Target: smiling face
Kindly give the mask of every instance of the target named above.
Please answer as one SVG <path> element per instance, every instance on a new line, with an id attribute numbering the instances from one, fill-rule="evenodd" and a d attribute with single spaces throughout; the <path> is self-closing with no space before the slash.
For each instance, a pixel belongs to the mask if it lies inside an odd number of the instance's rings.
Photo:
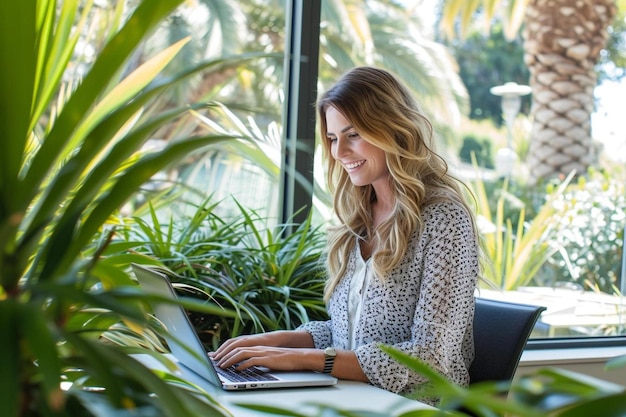
<path id="1" fill-rule="evenodd" d="M 348 120 L 334 107 L 330 106 L 326 110 L 325 115 L 327 132 L 326 137 L 330 144 L 331 155 L 345 169 L 354 185 L 359 186 L 373 185 L 377 195 L 388 187 L 389 171 L 386 162 L 384 151 L 363 139 Z"/>

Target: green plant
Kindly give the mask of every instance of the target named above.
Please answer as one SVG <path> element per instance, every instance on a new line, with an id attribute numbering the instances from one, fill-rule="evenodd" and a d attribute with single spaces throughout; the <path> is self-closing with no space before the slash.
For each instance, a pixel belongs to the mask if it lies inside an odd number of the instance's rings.
<path id="1" fill-rule="evenodd" d="M 432 396 L 441 398 L 439 408 L 444 415 L 457 416 L 475 415 L 480 416 L 494 416 L 509 415 L 519 417 L 587 417 L 591 415 L 612 416 L 623 416 L 626 411 L 626 388 L 622 386 L 563 369 L 547 367 L 520 378 L 512 383 L 492 382 L 484 382 L 472 384 L 467 389 L 449 381 L 422 361 L 390 347 L 382 348 L 394 358 L 414 370 L 428 376 L 430 380 L 430 384 L 414 393 L 413 397 Z M 606 368 L 611 370 L 626 365 L 626 356 L 613 359 L 607 362 Z"/>
<path id="2" fill-rule="evenodd" d="M 438 409 L 408 411 L 394 415 L 398 417 L 492 417 L 504 416 L 517 417 L 587 417 L 592 416 L 615 417 L 623 416 L 626 412 L 626 387 L 608 382 L 579 373 L 552 367 L 545 367 L 510 382 L 481 382 L 464 387 L 450 381 L 423 361 L 389 346 L 380 347 L 394 359 L 413 370 L 426 376 L 430 382 L 421 386 L 407 396 L 414 399 L 427 398 L 439 398 Z M 379 417 L 388 417 L 390 413 L 364 412 L 350 412 L 322 404 L 314 405 L 312 414 L 307 414 L 281 407 L 262 404 L 254 405 L 250 404 L 243 407 L 272 415 L 300 417 L 328 416 Z M 614 370 L 626 366 L 626 355 L 610 359 L 604 367 L 608 370 Z"/>
<path id="3" fill-rule="evenodd" d="M 232 138 L 221 134 L 170 142 L 162 151 L 138 154 L 138 150 L 154 130 L 189 110 L 189 106 L 142 114 L 157 96 L 195 72 L 225 62 L 221 60 L 201 63 L 184 73 L 161 79 L 159 74 L 184 46 L 185 40 L 175 43 L 133 70 L 126 65 L 137 47 L 182 0 L 141 1 L 123 26 L 111 25 L 106 43 L 80 82 L 64 83 L 63 78 L 71 64 L 70 59 L 90 14 L 92 2 L 42 0 L 0 3 L 0 61 L 0 119 L 4 134 L 0 143 L 0 383 L 0 403 L 6 416 L 126 415 L 132 408 L 141 413 L 185 416 L 199 413 L 223 415 L 218 406 L 210 406 L 189 390 L 170 385 L 129 356 L 139 348 L 112 345 L 101 335 L 116 332 L 115 324 L 122 322 L 135 331 L 150 325 L 138 291 L 124 269 L 132 260 L 143 260 L 139 255 L 119 256 L 119 246 L 131 247 L 133 243 L 111 244 L 115 230 L 108 221 L 139 186 L 164 167 L 199 147 Z M 223 309 L 198 303 L 198 309 L 216 313 Z"/>
<path id="4" fill-rule="evenodd" d="M 589 170 L 587 175 L 579 177 L 577 181 L 571 184 L 553 203 L 562 213 L 555 227 L 560 231 L 553 236 L 553 240 L 567 252 L 570 263 L 566 264 L 562 259 L 553 259 L 550 264 L 551 268 L 546 267 L 543 272 L 554 271 L 550 276 L 553 280 L 545 279 L 543 285 L 554 285 L 556 281 L 576 283 L 584 287 L 612 294 L 614 286 L 619 286 L 623 236 L 626 223 L 626 196 L 623 182 L 615 172 Z"/>
<path id="5" fill-rule="evenodd" d="M 556 187 L 548 191 L 546 200 L 536 212 L 533 218 L 527 222 L 525 217 L 526 207 L 522 206 L 515 226 L 509 217 L 505 217 L 505 207 L 508 197 L 506 190 L 509 182 L 505 181 L 497 197 L 495 213 L 492 213 L 490 199 L 483 180 L 477 174 L 477 179 L 471 182 L 472 190 L 477 200 L 477 209 L 484 253 L 486 261 L 484 267 L 483 273 L 486 280 L 503 290 L 512 290 L 530 283 L 541 268 L 554 254 L 559 253 L 566 259 L 567 255 L 555 242 L 553 238 L 555 227 L 554 219 L 560 215 L 560 210 L 554 203 L 565 191 L 574 174 L 571 174 Z"/>
<path id="6" fill-rule="evenodd" d="M 494 164 L 492 150 L 492 142 L 487 138 L 478 138 L 472 134 L 464 135 L 462 146 L 459 152 L 459 157 L 463 162 L 472 163 L 472 155 L 474 155 L 477 165 L 486 168 L 494 168 Z"/>
<path id="7" fill-rule="evenodd" d="M 216 214 L 218 203 L 212 204 L 208 198 L 189 216 L 181 216 L 164 221 L 160 220 L 156 209 L 150 209 L 148 219 L 136 218 L 124 240 L 141 243 L 134 250 L 155 259 L 170 271 L 170 278 L 180 293 L 204 301 L 212 301 L 237 312 L 237 317 L 227 317 L 223 314 L 208 314 L 192 311 L 187 313 L 208 349 L 213 350 L 225 339 L 243 334 L 282 329 L 292 329 L 307 321 L 327 318 L 322 296 L 325 279 L 325 272 L 321 259 L 325 243 L 325 236 L 319 227 L 315 228 L 308 222 L 299 225 L 290 233 L 285 232 L 292 224 L 283 224 L 272 227 L 268 226 L 269 220 L 235 202 L 240 214 L 227 219 Z"/>

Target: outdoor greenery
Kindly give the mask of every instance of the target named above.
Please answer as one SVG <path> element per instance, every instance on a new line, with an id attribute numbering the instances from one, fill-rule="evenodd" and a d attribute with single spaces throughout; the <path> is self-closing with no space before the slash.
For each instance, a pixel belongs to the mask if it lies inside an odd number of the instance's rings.
<path id="1" fill-rule="evenodd" d="M 610 81 L 618 81 L 626 78 L 626 38 L 624 34 L 626 31 L 626 0 L 616 0 L 618 10 L 609 29 L 609 36 L 605 52 L 601 56 L 597 69 L 599 74 L 599 82 Z"/>
<path id="2" fill-rule="evenodd" d="M 459 156 L 462 162 L 469 164 L 473 163 L 473 157 L 478 166 L 483 168 L 490 169 L 494 169 L 494 160 L 492 148 L 492 141 L 488 138 L 479 138 L 472 134 L 463 137 L 463 142 L 459 152 Z"/>
<path id="3" fill-rule="evenodd" d="M 524 61 L 530 73 L 529 85 L 532 89 L 534 103 L 530 109 L 532 130 L 530 152 L 524 163 L 528 170 L 528 180 L 531 185 L 568 175 L 574 169 L 582 176 L 596 161 L 588 156 L 594 152 L 594 145 L 591 140 L 591 116 L 593 111 L 594 91 L 598 81 L 598 67 L 602 55 L 609 55 L 606 47 L 610 32 L 620 26 L 614 26 L 615 19 L 625 2 L 612 0 L 597 0 L 592 3 L 578 2 L 572 3 L 568 0 L 556 0 L 548 2 L 530 2 L 523 0 L 501 1 L 484 1 L 444 0 L 441 21 L 443 32 L 447 36 L 464 38 L 475 25 L 475 18 L 479 14 L 486 32 L 498 27 L 494 22 L 502 23 L 503 32 L 508 41 L 523 37 Z M 582 48 L 574 58 L 571 49 L 574 38 Z M 576 109 L 576 116 L 572 112 L 555 110 L 555 102 L 565 108 Z M 551 63 L 546 65 L 545 57 L 551 57 Z"/>
<path id="4" fill-rule="evenodd" d="M 498 126 L 503 126 L 503 117 L 501 107 L 501 98 L 490 93 L 490 88 L 509 82 L 515 82 L 521 85 L 528 85 L 529 75 L 528 68 L 524 65 L 522 40 L 518 38 L 511 40 L 505 38 L 501 22 L 497 22 L 487 35 L 483 32 L 481 25 L 477 25 L 475 30 L 462 40 L 456 39 L 446 40 L 459 66 L 459 73 L 468 91 L 470 99 L 470 107 L 469 118 L 474 119 L 490 119 Z M 527 115 L 530 104 L 530 97 L 523 97 L 521 113 Z"/>
<path id="5" fill-rule="evenodd" d="M 555 200 L 553 204 L 562 214 L 553 220 L 560 232 L 553 237 L 556 244 L 563 248 L 569 259 L 568 264 L 562 259 L 550 259 L 550 265 L 542 270 L 540 285 L 554 285 L 558 282 L 565 283 L 574 283 L 583 288 L 592 289 L 608 293 L 619 293 L 623 239 L 626 222 L 626 189 L 618 170 L 591 170 L 586 177 L 582 177 Z"/>
<path id="6" fill-rule="evenodd" d="M 527 206 L 508 191 L 508 179 L 504 180 L 502 187 L 492 194 L 487 194 L 485 183 L 480 178 L 474 181 L 472 187 L 478 203 L 479 229 L 482 225 L 482 245 L 485 255 L 483 275 L 489 283 L 503 290 L 513 290 L 530 283 L 543 265 L 554 255 L 559 253 L 559 247 L 553 242 L 553 237 L 558 231 L 554 230 L 555 226 L 550 221 L 560 214 L 551 202 L 564 192 L 572 176 L 560 184 L 556 191 L 546 197 L 548 201 L 535 213 L 533 218 L 526 219 Z M 511 203 L 515 203 L 516 208 L 511 210 Z"/>
<path id="7" fill-rule="evenodd" d="M 483 233 L 483 248 L 486 254 L 484 276 L 497 287 L 504 290 L 512 290 L 529 285 L 552 287 L 567 284 L 576 284 L 580 289 L 599 291 L 610 294 L 619 292 L 623 235 L 626 224 L 625 215 L 625 195 L 623 182 L 619 181 L 619 170 L 603 171 L 592 171 L 573 182 L 573 173 L 565 179 L 548 184 L 544 193 L 536 200 L 536 188 L 510 184 L 510 179 L 493 182 L 483 181 L 480 177 L 472 182 L 473 193 L 477 198 L 477 210 Z"/>

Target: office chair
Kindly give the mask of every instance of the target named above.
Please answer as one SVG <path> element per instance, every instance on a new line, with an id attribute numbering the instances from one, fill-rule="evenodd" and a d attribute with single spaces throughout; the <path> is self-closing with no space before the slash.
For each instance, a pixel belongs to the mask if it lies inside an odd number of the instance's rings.
<path id="1" fill-rule="evenodd" d="M 485 381 L 504 381 L 511 382 L 518 365 L 525 345 L 539 316 L 547 308 L 540 306 L 530 305 L 476 298 L 476 307 L 474 319 L 474 330 L 475 358 L 469 370 L 470 384 Z"/>

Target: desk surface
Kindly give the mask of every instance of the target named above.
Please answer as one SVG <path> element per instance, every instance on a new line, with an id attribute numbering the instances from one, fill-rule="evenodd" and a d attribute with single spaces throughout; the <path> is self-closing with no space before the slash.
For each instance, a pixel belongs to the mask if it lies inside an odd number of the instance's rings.
<path id="1" fill-rule="evenodd" d="M 356 412 L 378 412 L 390 417 L 399 415 L 407 411 L 433 409 L 427 405 L 378 388 L 366 383 L 340 380 L 337 385 L 329 387 L 294 388 L 282 389 L 254 390 L 239 392 L 225 391 L 211 384 L 193 372 L 180 368 L 180 376 L 202 388 L 236 417 L 250 417 L 269 416 L 269 414 L 257 412 L 240 406 L 242 404 L 270 405 L 293 410 L 305 414 L 317 415 L 315 404 L 331 406 L 340 410 Z M 147 355 L 136 355 L 135 357 L 147 366 L 153 369 L 163 369 L 162 365 L 155 359 Z"/>

